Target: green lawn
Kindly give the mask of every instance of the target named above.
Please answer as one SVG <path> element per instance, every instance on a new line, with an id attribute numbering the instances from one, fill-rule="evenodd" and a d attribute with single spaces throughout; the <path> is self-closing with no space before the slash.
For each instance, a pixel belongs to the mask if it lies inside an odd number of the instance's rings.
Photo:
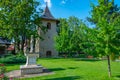
<path id="1" fill-rule="evenodd" d="M 21 79 L 24 80 L 120 80 L 120 62 L 111 62 L 112 74 L 112 78 L 108 78 L 107 69 L 108 71 L 107 66 L 107 61 L 94 61 L 86 60 L 88 61 L 83 61 L 76 59 L 53 59 L 43 58 L 38 60 L 38 64 L 40 64 L 46 68 L 51 70 L 51 71 L 55 72 L 55 74 L 47 75 L 48 76 L 43 76 L 31 78 Z M 7 65 L 7 69 L 8 71 L 12 70 L 19 69 L 20 64 L 16 64 L 14 65 Z"/>

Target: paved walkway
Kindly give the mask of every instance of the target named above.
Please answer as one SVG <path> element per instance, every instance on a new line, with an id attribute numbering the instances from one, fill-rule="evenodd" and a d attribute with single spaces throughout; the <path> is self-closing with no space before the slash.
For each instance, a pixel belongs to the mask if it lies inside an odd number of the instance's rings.
<path id="1" fill-rule="evenodd" d="M 115 60 L 118 62 L 120 62 L 120 60 Z"/>
<path id="2" fill-rule="evenodd" d="M 44 69 L 42 73 L 36 74 L 32 74 L 21 76 L 21 71 L 19 70 L 15 70 L 7 73 L 5 74 L 9 77 L 16 78 L 20 79 L 18 78 L 28 78 L 41 76 L 54 74 L 54 72 L 52 72 L 46 69 Z"/>

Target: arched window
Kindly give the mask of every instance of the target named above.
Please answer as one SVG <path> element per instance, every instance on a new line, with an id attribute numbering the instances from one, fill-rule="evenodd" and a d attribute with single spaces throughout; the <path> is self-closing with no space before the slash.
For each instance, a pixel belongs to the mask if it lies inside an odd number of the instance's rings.
<path id="1" fill-rule="evenodd" d="M 51 23 L 47 23 L 47 29 L 51 29 Z"/>

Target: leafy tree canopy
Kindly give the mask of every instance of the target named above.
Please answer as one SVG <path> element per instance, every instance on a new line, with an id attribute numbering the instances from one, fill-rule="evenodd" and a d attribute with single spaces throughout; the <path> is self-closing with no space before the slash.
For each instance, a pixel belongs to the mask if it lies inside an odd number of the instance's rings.
<path id="1" fill-rule="evenodd" d="M 20 43 L 24 44 L 25 40 L 25 39 L 29 39 L 31 35 L 34 35 L 34 37 L 39 37 L 38 32 L 37 34 L 36 26 L 40 26 L 41 25 L 40 21 L 40 17 L 42 10 L 37 8 L 41 4 L 35 0 L 0 0 L 0 36 L 10 38 L 10 39 L 14 38 L 16 45 L 19 45 Z"/>

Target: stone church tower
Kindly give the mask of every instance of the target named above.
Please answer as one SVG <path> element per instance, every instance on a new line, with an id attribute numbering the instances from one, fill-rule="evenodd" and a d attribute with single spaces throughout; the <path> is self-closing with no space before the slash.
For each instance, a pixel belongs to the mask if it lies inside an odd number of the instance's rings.
<path id="1" fill-rule="evenodd" d="M 55 42 L 54 43 L 54 38 L 57 34 L 57 25 L 59 21 L 53 17 L 47 5 L 46 6 L 46 7 L 42 16 L 41 17 L 41 21 L 43 26 L 47 28 L 47 32 L 45 33 L 40 29 L 38 29 L 39 36 L 40 34 L 41 36 L 44 40 L 39 40 L 41 39 L 36 40 L 36 46 L 37 44 L 36 49 L 36 53 L 37 51 L 40 55 L 40 57 L 54 57 L 58 56 L 58 52 L 56 51 L 54 46 Z"/>

